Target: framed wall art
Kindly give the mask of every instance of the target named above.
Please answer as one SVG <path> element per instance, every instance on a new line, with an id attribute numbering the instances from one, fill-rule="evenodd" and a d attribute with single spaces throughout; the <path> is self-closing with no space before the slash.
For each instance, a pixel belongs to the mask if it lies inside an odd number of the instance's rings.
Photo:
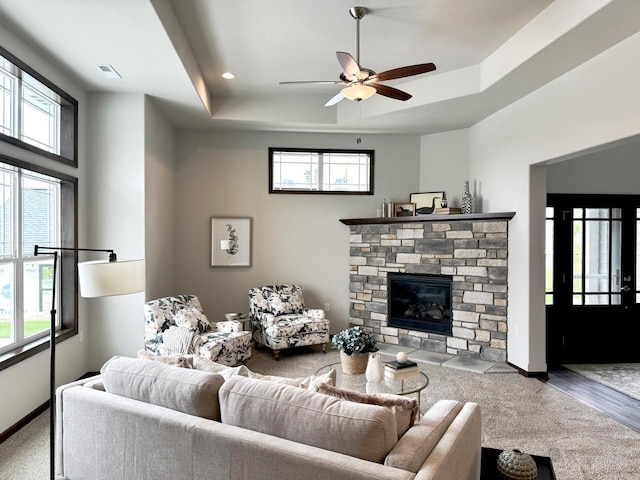
<path id="1" fill-rule="evenodd" d="M 241 217 L 212 217 L 211 222 L 211 266 L 216 267 L 246 267 L 251 266 L 251 218 Z"/>
<path id="2" fill-rule="evenodd" d="M 445 198 L 445 192 L 442 191 L 438 192 L 428 192 L 410 193 L 410 202 L 416 204 L 416 215 L 430 214 L 434 213 L 436 208 L 440 208 L 442 199 Z"/>
<path id="3" fill-rule="evenodd" d="M 393 203 L 393 216 L 396 217 L 410 216 L 414 216 L 416 211 L 416 203 Z"/>

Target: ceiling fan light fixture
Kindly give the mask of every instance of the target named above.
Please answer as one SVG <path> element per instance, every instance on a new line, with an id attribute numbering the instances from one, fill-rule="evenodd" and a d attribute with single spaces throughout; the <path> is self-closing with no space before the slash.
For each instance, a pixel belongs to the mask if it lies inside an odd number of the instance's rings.
<path id="1" fill-rule="evenodd" d="M 354 84 L 341 90 L 341 94 L 346 98 L 351 100 L 360 101 L 366 99 L 370 97 L 376 93 L 376 89 L 368 85 L 360 84 Z"/>

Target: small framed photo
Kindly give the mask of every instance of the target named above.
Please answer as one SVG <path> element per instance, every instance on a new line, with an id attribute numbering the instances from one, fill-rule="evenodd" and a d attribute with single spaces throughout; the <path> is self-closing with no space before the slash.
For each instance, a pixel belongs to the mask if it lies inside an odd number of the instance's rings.
<path id="1" fill-rule="evenodd" d="M 436 208 L 441 208 L 442 199 L 445 198 L 445 192 L 442 191 L 438 192 L 428 192 L 410 193 L 410 202 L 415 203 L 416 205 L 416 215 L 430 214 L 434 213 Z"/>
<path id="2" fill-rule="evenodd" d="M 251 218 L 235 217 L 212 217 L 211 222 L 211 266 L 216 267 L 251 267 Z"/>
<path id="3" fill-rule="evenodd" d="M 393 203 L 393 216 L 395 217 L 414 216 L 416 211 L 416 203 Z"/>

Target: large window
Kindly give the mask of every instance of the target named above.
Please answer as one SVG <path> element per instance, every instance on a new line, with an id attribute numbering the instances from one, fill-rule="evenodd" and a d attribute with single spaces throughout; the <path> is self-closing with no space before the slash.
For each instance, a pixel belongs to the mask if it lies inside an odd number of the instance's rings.
<path id="1" fill-rule="evenodd" d="M 68 164 L 77 165 L 76 153 L 77 149 L 77 101 L 38 74 L 8 52 L 0 48 L 0 139 L 7 142 L 45 155 Z"/>
<path id="2" fill-rule="evenodd" d="M 370 150 L 361 151 L 345 150 L 322 150 L 269 148 L 269 193 L 312 193 L 335 194 L 356 194 L 373 195 L 374 152 Z"/>
<path id="3" fill-rule="evenodd" d="M 75 245 L 75 200 L 77 183 L 75 179 L 7 158 L 2 156 L 0 164 L 0 361 L 2 365 L 31 349 L 45 343 L 50 330 L 50 313 L 54 280 L 52 259 L 45 256 L 34 257 L 34 245 L 44 246 Z M 58 312 L 56 329 L 60 331 L 77 331 L 75 309 L 75 261 L 74 254 L 60 256 L 58 285 L 64 285 L 66 299 L 58 295 L 56 306 Z"/>

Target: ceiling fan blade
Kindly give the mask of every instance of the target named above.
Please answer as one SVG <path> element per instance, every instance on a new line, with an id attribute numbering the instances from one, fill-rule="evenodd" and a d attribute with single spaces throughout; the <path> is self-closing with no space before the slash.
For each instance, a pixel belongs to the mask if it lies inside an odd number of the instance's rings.
<path id="1" fill-rule="evenodd" d="M 346 77 L 347 77 L 347 80 L 351 81 L 355 78 L 360 80 L 360 68 L 358 64 L 355 60 L 349 53 L 343 52 L 336 52 L 337 57 L 339 62 L 342 67 Z"/>
<path id="2" fill-rule="evenodd" d="M 405 101 L 413 97 L 412 95 L 395 88 L 380 84 L 374 83 L 367 83 L 376 89 L 376 93 L 394 99 Z"/>
<path id="3" fill-rule="evenodd" d="M 344 83 L 341 81 L 285 81 L 283 82 L 279 82 L 280 85 L 293 84 L 312 84 L 331 85 L 335 84 Z"/>
<path id="4" fill-rule="evenodd" d="M 385 71 L 377 74 L 372 77 L 372 81 L 384 81 L 407 77 L 424 73 L 436 70 L 436 66 L 432 63 L 427 63 L 423 64 L 419 64 L 411 66 L 407 66 Z"/>
<path id="5" fill-rule="evenodd" d="M 336 104 L 344 98 L 346 98 L 340 93 L 339 93 L 336 95 L 328 101 L 325 105 L 326 106 L 332 106 Z"/>

